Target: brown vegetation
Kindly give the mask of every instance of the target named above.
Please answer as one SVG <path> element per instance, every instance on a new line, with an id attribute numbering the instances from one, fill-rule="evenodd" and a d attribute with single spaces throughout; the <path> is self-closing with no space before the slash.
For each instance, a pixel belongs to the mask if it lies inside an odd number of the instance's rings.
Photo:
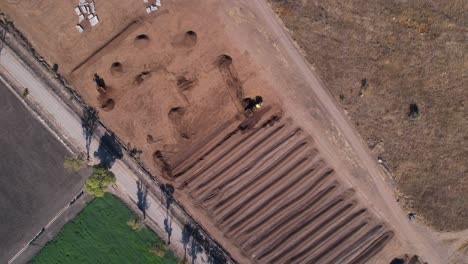
<path id="1" fill-rule="evenodd" d="M 468 228 L 468 191 L 468 178 L 466 174 L 466 159 L 468 155 L 465 134 L 467 127 L 464 108 L 466 95 L 466 56 L 468 47 L 463 36 L 467 34 L 466 20 L 463 16 L 467 6 L 465 1 L 436 2 L 420 1 L 354 1 L 345 3 L 333 0 L 323 1 L 303 1 L 286 0 L 272 2 L 274 8 L 291 31 L 294 38 L 303 49 L 309 62 L 313 65 L 332 93 L 350 115 L 356 127 L 375 155 L 382 158 L 386 167 L 393 173 L 400 193 L 400 200 L 407 209 L 417 213 L 437 229 L 444 230 L 460 230 Z M 408 108 L 413 102 L 419 106 L 420 115 L 417 120 L 408 117 Z"/>

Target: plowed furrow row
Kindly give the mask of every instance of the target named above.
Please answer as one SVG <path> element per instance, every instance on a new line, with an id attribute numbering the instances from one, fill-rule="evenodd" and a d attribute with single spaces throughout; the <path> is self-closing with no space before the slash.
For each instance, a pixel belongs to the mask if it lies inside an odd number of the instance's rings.
<path id="1" fill-rule="evenodd" d="M 303 220 L 290 227 L 287 232 L 283 232 L 281 236 L 277 237 L 264 245 L 259 244 L 256 246 L 252 243 L 252 251 L 259 259 L 271 254 L 270 258 L 275 258 L 290 253 L 299 240 L 300 232 L 304 233 L 304 229 L 312 225 L 312 229 L 306 232 L 309 236 L 316 235 L 319 231 L 324 229 L 331 224 L 331 221 L 345 214 L 353 209 L 355 205 L 354 203 L 345 203 L 351 194 L 352 193 L 346 193 L 337 197 L 331 202 L 320 208 L 317 212 L 310 216 L 310 218 Z M 290 245 L 289 247 L 285 248 L 281 245 Z"/>
<path id="2" fill-rule="evenodd" d="M 387 231 L 369 245 L 364 251 L 359 254 L 356 258 L 349 262 L 351 264 L 363 264 L 365 263 L 371 258 L 383 249 L 383 248 L 393 236 L 395 234 L 391 231 Z"/>
<path id="3" fill-rule="evenodd" d="M 299 130 L 289 131 L 287 129 L 283 129 L 278 135 L 277 133 L 274 143 L 266 139 L 262 142 L 261 142 L 241 157 L 233 162 L 228 164 L 225 168 L 214 175 L 206 179 L 202 182 L 194 186 L 190 193 L 193 197 L 199 200 L 202 200 L 204 196 L 209 195 L 211 190 L 216 190 L 227 184 L 237 178 L 242 177 L 244 178 L 246 173 L 263 161 L 267 158 L 272 158 L 269 156 L 274 156 L 277 151 L 286 144 L 295 138 L 299 132 Z"/>
<path id="4" fill-rule="evenodd" d="M 349 242 L 352 238 L 358 236 L 360 231 L 369 225 L 368 221 L 364 221 L 352 227 L 345 231 L 341 232 L 341 236 L 336 235 L 327 245 L 324 245 L 321 249 L 313 250 L 315 251 L 310 253 L 308 257 L 299 262 L 306 263 L 318 263 L 323 262 L 323 259 L 331 254 L 333 254 L 340 251 L 340 246 L 344 244 Z"/>
<path id="5" fill-rule="evenodd" d="M 206 136 L 206 141 L 201 141 L 197 144 L 193 146 L 182 154 L 175 155 L 168 160 L 173 169 L 174 175 L 182 175 L 192 167 L 198 162 L 211 153 L 216 150 L 228 140 L 235 134 L 239 132 L 238 126 L 238 122 L 234 119 L 230 119 L 218 128 L 214 130 Z"/>
<path id="6" fill-rule="evenodd" d="M 324 262 L 329 263 L 348 263 L 347 260 L 359 250 L 366 246 L 367 244 L 376 239 L 376 238 L 383 229 L 384 226 L 381 224 L 379 224 L 374 226 L 356 239 L 347 243 L 337 250 L 336 251 L 340 253 L 323 260 Z"/>
<path id="7" fill-rule="evenodd" d="M 203 166 L 196 166 L 197 168 L 194 174 L 186 173 L 186 175 L 192 175 L 182 182 L 181 187 L 184 187 L 189 184 L 196 179 L 201 175 L 207 172 L 223 170 L 220 167 L 224 166 L 220 163 L 226 163 L 226 159 L 228 159 L 228 162 L 243 156 L 246 152 L 251 151 L 253 147 L 266 140 L 270 138 L 281 130 L 285 128 L 284 124 L 269 128 L 259 128 L 250 133 L 245 136 L 238 142 L 229 147 L 228 149 L 223 152 L 214 154 L 213 159 Z"/>
<path id="8" fill-rule="evenodd" d="M 210 210 L 223 210 L 224 208 L 233 206 L 233 204 L 238 202 L 241 198 L 250 199 L 251 190 L 261 188 L 265 185 L 266 179 L 271 179 L 272 181 L 276 181 L 280 180 L 288 174 L 293 172 L 295 168 L 303 167 L 304 162 L 309 162 L 309 157 L 304 154 L 304 145 L 300 144 L 296 144 L 292 149 L 290 149 L 269 166 L 267 166 L 255 173 L 247 180 L 241 180 L 239 179 L 233 182 L 229 187 L 224 190 L 218 198 L 207 203 L 207 207 Z M 317 156 L 317 151 L 309 153 L 312 158 Z"/>
<path id="9" fill-rule="evenodd" d="M 329 175 L 325 175 L 318 178 L 318 180 L 313 177 L 306 177 L 306 176 L 316 172 L 316 169 L 308 167 L 307 164 L 297 172 L 301 174 L 294 173 L 294 174 L 289 173 L 289 178 L 285 178 L 284 184 L 280 184 L 284 181 L 278 183 L 279 188 L 264 190 L 249 200 L 242 203 L 242 214 L 238 215 L 233 219 L 229 220 L 230 217 L 224 217 L 225 226 L 228 226 L 228 232 L 235 232 L 238 228 L 240 229 L 247 228 L 260 222 L 265 222 L 267 218 L 292 205 L 307 193 L 307 188 L 318 188 L 324 185 L 324 181 Z M 311 168 L 306 171 L 302 169 L 306 169 Z M 291 181 L 287 182 L 290 177 Z"/>
<path id="10" fill-rule="evenodd" d="M 221 151 L 221 149 L 227 149 L 240 143 L 243 142 L 260 131 L 263 130 L 272 123 L 277 121 L 281 118 L 274 116 L 263 122 L 263 124 L 246 134 L 243 134 L 239 129 L 237 121 L 229 121 L 224 125 L 226 133 L 222 133 L 223 127 L 216 129 L 213 133 L 206 137 L 207 141 L 201 141 L 197 144 L 191 147 L 195 151 L 188 151 L 181 155 L 180 161 L 175 161 L 171 164 L 173 167 L 173 172 L 176 177 L 182 176 L 191 170 L 196 170 L 195 166 L 200 167 L 199 163 L 205 160 L 208 156 L 216 151 Z"/>
<path id="11" fill-rule="evenodd" d="M 316 248 L 322 245 L 331 239 L 339 232 L 351 226 L 357 222 L 355 221 L 361 221 L 361 216 L 366 212 L 365 208 L 351 214 L 346 214 L 337 219 L 332 220 L 332 224 L 330 229 L 320 236 L 316 237 L 312 237 L 308 236 L 299 241 L 296 245 L 297 250 L 293 250 L 291 255 L 285 260 L 288 263 L 301 263 L 304 257 L 307 257 L 310 252 L 315 252 Z M 323 232 L 326 230 L 322 229 L 321 231 Z"/>
<path id="12" fill-rule="evenodd" d="M 259 181 L 268 178 L 273 180 L 272 184 L 278 183 L 283 183 L 283 179 L 285 179 L 287 175 L 291 175 L 291 172 L 298 171 L 308 165 L 309 158 L 302 154 L 305 146 L 304 142 L 300 142 L 291 149 L 273 166 L 265 170 L 265 171 L 245 182 L 238 181 L 237 188 L 238 192 L 231 195 L 226 193 L 213 208 L 216 212 L 217 215 L 228 208 L 236 208 L 246 201 L 253 199 L 258 195 L 259 191 L 252 191 L 257 183 L 261 186 Z M 279 168 L 275 171 L 271 170 L 270 168 Z M 276 165 L 281 165 L 282 163 L 284 167 L 279 167 Z M 291 181 L 291 178 L 287 179 Z"/>
<path id="13" fill-rule="evenodd" d="M 282 212 L 290 207 L 295 208 L 296 204 L 308 200 L 307 194 L 313 189 L 313 192 L 318 194 L 326 189 L 330 189 L 330 191 L 338 187 L 338 183 L 335 182 L 326 186 L 332 179 L 331 175 L 334 172 L 329 170 L 324 172 L 323 170 L 311 169 L 297 178 L 306 181 L 300 184 L 290 193 L 282 190 L 271 192 L 273 196 L 265 198 L 263 203 L 246 210 L 247 215 L 244 219 L 252 218 L 251 221 L 243 223 L 238 219 L 231 224 L 228 230 L 230 232 L 236 232 L 240 230 L 247 233 L 252 230 L 257 229 L 271 221 L 276 219 L 276 215 L 287 214 L 289 211 Z M 316 175 L 321 175 L 317 178 L 315 178 Z M 311 174 L 312 172 L 312 176 L 307 176 Z"/>
<path id="14" fill-rule="evenodd" d="M 281 240 L 279 239 L 284 237 L 291 232 L 291 229 L 298 226 L 302 223 L 316 216 L 322 210 L 326 207 L 329 202 L 329 200 L 336 196 L 336 185 L 331 185 L 330 187 L 321 191 L 309 200 L 307 199 L 305 205 L 299 204 L 292 210 L 287 212 L 280 217 L 278 217 L 278 221 L 272 223 L 260 225 L 259 227 L 253 226 L 243 232 L 249 235 L 249 239 L 245 241 L 241 241 L 243 248 L 255 249 L 257 245 L 263 245 L 264 241 L 267 241 L 265 246 L 272 245 Z"/>

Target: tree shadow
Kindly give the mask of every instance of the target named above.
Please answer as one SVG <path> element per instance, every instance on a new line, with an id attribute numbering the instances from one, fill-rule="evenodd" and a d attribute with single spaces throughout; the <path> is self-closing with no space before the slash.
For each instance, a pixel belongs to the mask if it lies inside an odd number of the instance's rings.
<path id="1" fill-rule="evenodd" d="M 160 189 L 165 199 L 166 212 L 166 216 L 164 222 L 164 224 L 165 230 L 168 236 L 168 244 L 170 244 L 172 232 L 172 221 L 171 217 L 169 213 L 169 210 L 174 201 L 173 195 L 174 191 L 174 187 L 170 184 L 164 184 L 160 186 Z"/>
<path id="2" fill-rule="evenodd" d="M 221 251 L 218 246 L 213 246 L 211 244 L 209 250 L 208 263 L 219 264 L 223 264 L 227 263 L 227 260 L 225 255 L 224 252 Z"/>
<path id="3" fill-rule="evenodd" d="M 87 159 L 89 162 L 90 154 L 90 147 L 95 130 L 96 130 L 98 118 L 98 113 L 96 109 L 92 107 L 88 108 L 83 109 L 83 113 L 81 119 L 81 123 L 84 139 L 85 137 L 85 142 Z"/>
<path id="4" fill-rule="evenodd" d="M 199 229 L 190 223 L 186 223 L 182 231 L 182 241 L 184 248 L 184 261 L 186 261 L 187 251 L 188 246 L 190 243 L 190 251 L 189 253 L 192 260 L 192 264 L 196 261 L 198 253 L 202 253 L 204 248 L 208 255 L 208 263 L 217 264 L 223 264 L 227 263 L 226 257 L 223 251 L 219 249 L 219 247 L 211 242 L 206 238 L 202 234 Z"/>
<path id="5" fill-rule="evenodd" d="M 107 133 L 101 137 L 99 146 L 97 151 L 94 152 L 94 156 L 100 159 L 100 165 L 109 169 L 114 163 L 116 159 L 121 159 L 123 156 L 122 149 L 120 145 L 113 134 Z"/>
<path id="6" fill-rule="evenodd" d="M 139 180 L 137 182 L 137 195 L 138 199 L 137 204 L 138 208 L 142 211 L 143 215 L 143 218 L 146 219 L 146 211 L 148 208 L 149 207 L 147 197 L 147 186 L 143 184 L 144 183 Z"/>
<path id="7" fill-rule="evenodd" d="M 182 240 L 184 247 L 184 262 L 186 259 L 187 246 L 188 246 L 190 242 L 190 249 L 189 253 L 191 258 L 191 263 L 194 264 L 196 259 L 197 259 L 198 254 L 202 252 L 204 250 L 203 249 L 200 243 L 202 237 L 197 227 L 195 227 L 191 224 L 190 223 L 186 223 L 182 231 Z"/>
<path id="8" fill-rule="evenodd" d="M 164 184 L 160 186 L 160 189 L 163 194 L 165 198 L 166 204 L 166 210 L 168 211 L 174 200 L 173 196 L 175 188 L 170 184 Z"/>
<path id="9" fill-rule="evenodd" d="M 187 247 L 190 241 L 191 235 L 191 230 L 192 228 L 190 224 L 188 223 L 186 223 L 183 228 L 182 233 L 182 241 L 184 249 L 184 264 L 186 260 L 187 251 Z"/>
<path id="10" fill-rule="evenodd" d="M 166 231 L 168 238 L 168 242 L 166 243 L 170 244 L 171 242 L 172 228 L 172 219 L 170 217 L 166 217 L 165 221 L 164 219 L 164 223 L 165 233 Z"/>

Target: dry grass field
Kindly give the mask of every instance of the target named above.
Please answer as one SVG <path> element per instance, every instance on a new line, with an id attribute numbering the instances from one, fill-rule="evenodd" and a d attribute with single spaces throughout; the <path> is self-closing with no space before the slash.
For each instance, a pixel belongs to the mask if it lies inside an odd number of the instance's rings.
<path id="1" fill-rule="evenodd" d="M 408 211 L 414 212 L 438 230 L 462 230 L 468 228 L 468 177 L 466 173 L 466 158 L 468 154 L 466 140 L 467 123 L 465 107 L 468 83 L 468 45 L 466 41 L 467 27 L 466 13 L 468 9 L 467 1 L 351 1 L 345 2 L 337 0 L 316 1 L 272 0 L 273 7 L 289 29 L 294 38 L 304 51 L 309 62 L 313 65 L 336 99 L 349 114 L 360 134 L 365 139 L 376 158 L 380 157 L 394 176 L 400 196 L 400 201 Z M 409 106 L 412 102 L 419 106 L 420 116 L 415 120 L 408 118 Z"/>

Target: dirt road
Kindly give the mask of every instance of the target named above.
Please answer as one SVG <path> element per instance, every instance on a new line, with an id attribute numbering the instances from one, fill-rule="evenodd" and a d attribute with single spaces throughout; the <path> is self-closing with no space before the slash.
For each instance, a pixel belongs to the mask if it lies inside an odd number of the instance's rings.
<path id="1" fill-rule="evenodd" d="M 8 47 L 4 47 L 0 55 L 0 64 L 1 70 L 7 73 L 20 85 L 29 89 L 28 100 L 36 106 L 42 108 L 41 114 L 46 115 L 49 122 L 54 123 L 55 127 L 60 129 L 60 135 L 64 137 L 82 151 L 86 151 L 84 138 L 82 133 L 81 120 L 79 116 L 65 105 L 39 78 L 30 72 L 28 68 Z M 132 201 L 138 203 L 138 189 L 137 184 L 138 180 L 133 171 L 126 166 L 122 161 L 116 160 L 111 169 L 114 173 L 117 179 L 117 184 Z M 167 217 L 167 213 L 165 207 L 161 205 L 161 202 L 149 194 L 147 198 L 147 203 L 149 206 L 146 212 L 147 216 L 164 230 L 164 222 Z M 182 242 L 183 227 L 185 223 L 181 223 L 173 218 L 171 226 L 172 230 L 171 237 L 172 246 L 179 256 L 183 256 L 186 246 Z M 99 148 L 99 135 L 95 135 L 91 144 L 91 154 Z M 202 252 L 197 257 L 195 263 L 203 263 L 207 256 Z M 167 238 L 166 234 L 162 233 L 158 234 L 163 238 Z"/>

